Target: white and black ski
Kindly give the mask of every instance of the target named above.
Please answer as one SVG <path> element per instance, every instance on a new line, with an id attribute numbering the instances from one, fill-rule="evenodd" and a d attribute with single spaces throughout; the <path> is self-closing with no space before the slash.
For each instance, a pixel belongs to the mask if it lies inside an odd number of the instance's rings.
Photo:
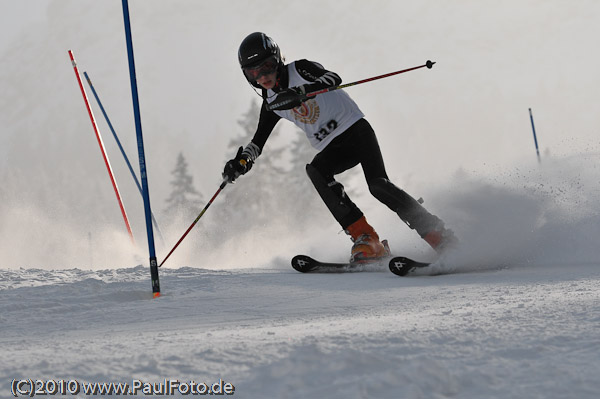
<path id="1" fill-rule="evenodd" d="M 356 272 L 368 270 L 384 264 L 390 258 L 388 257 L 381 258 L 366 262 L 347 263 L 327 262 L 323 262 L 310 257 L 306 255 L 297 255 L 292 259 L 291 264 L 294 269 L 303 273 L 333 273 Z"/>
<path id="2" fill-rule="evenodd" d="M 374 270 L 388 262 L 389 270 L 393 273 L 399 276 L 409 276 L 419 269 L 427 268 L 432 263 L 425 262 L 421 262 L 402 256 L 397 256 L 390 259 L 390 257 L 385 257 L 370 261 L 353 263 L 323 262 L 306 255 L 297 255 L 291 261 L 292 267 L 296 270 L 303 273 L 333 273 L 356 272 L 370 270 Z"/>
<path id="3" fill-rule="evenodd" d="M 399 276 L 408 276 L 415 271 L 419 269 L 425 268 L 431 265 L 431 263 L 423 262 L 419 262 L 412 259 L 405 257 L 399 256 L 392 258 L 389 262 L 389 268 L 391 272 Z"/>

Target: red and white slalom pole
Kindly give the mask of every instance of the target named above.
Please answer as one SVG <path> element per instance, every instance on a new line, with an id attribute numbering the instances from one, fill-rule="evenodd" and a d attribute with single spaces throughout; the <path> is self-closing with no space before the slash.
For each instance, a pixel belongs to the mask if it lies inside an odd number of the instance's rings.
<path id="1" fill-rule="evenodd" d="M 68 53 L 70 57 L 78 83 L 92 124 L 105 164 L 114 189 L 121 212 L 132 243 L 135 244 L 135 242 L 128 218 L 126 213 L 112 169 L 98 128 L 97 124 L 81 79 L 73 53 L 70 49 Z"/>

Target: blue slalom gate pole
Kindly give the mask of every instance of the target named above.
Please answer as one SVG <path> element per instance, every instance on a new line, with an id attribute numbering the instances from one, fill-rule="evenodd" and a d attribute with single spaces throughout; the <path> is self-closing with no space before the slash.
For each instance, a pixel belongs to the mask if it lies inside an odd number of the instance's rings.
<path id="1" fill-rule="evenodd" d="M 533 119 L 532 112 L 531 108 L 529 108 L 530 119 L 532 128 L 535 146 L 538 162 L 541 162 L 540 154 L 539 151 L 537 138 Z"/>
<path id="2" fill-rule="evenodd" d="M 93 94 L 99 106 L 112 133 L 121 152 L 128 167 L 142 198 L 144 196 L 142 188 L 123 147 L 114 128 L 96 91 L 87 72 L 84 72 L 84 75 Z M 152 220 L 153 224 L 156 228 L 162 243 L 164 244 L 164 239 L 161 232 L 153 213 L 151 213 Z"/>
<path id="3" fill-rule="evenodd" d="M 158 269 L 151 218 L 151 211 L 145 158 L 138 93 L 135 68 L 132 39 L 129 10 L 127 0 L 122 0 L 126 42 L 128 55 L 130 78 L 133 103 L 133 107 L 136 131 L 141 179 L 148 240 L 151 277 L 153 294 L 154 298 L 160 297 L 160 287 Z"/>

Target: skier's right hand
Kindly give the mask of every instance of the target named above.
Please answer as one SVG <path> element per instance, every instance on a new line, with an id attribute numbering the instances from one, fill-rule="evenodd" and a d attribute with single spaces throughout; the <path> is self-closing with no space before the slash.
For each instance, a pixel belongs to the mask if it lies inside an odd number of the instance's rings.
<path id="1" fill-rule="evenodd" d="M 300 106 L 303 102 L 309 99 L 303 95 L 307 92 L 306 91 L 304 86 L 298 86 L 294 87 L 291 87 L 280 92 L 269 106 L 269 110 L 289 110 Z"/>
<path id="2" fill-rule="evenodd" d="M 233 183 L 239 176 L 244 174 L 248 172 L 251 168 L 253 164 L 252 160 L 242 154 L 243 150 L 243 147 L 239 147 L 236 157 L 228 161 L 225 166 L 222 175 L 223 179 L 226 179 L 228 183 Z"/>

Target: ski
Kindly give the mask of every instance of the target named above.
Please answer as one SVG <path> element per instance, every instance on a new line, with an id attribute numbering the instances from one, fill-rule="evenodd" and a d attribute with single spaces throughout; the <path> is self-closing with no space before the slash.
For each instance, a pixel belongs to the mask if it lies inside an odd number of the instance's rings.
<path id="1" fill-rule="evenodd" d="M 414 271 L 418 269 L 427 267 L 431 265 L 431 263 L 423 262 L 419 262 L 406 257 L 399 256 L 392 258 L 389 262 L 389 268 L 391 272 L 399 276 L 407 276 L 414 272 Z"/>
<path id="2" fill-rule="evenodd" d="M 291 264 L 296 271 L 304 273 L 334 273 L 355 272 L 364 271 L 374 266 L 378 266 L 385 262 L 389 257 L 381 258 L 366 262 L 359 262 L 353 263 L 347 262 L 343 263 L 329 262 L 323 262 L 306 255 L 297 255 L 292 259 Z"/>
<path id="3" fill-rule="evenodd" d="M 298 255 L 292 258 L 291 265 L 296 271 L 304 273 L 341 273 L 350 272 L 373 271 L 388 262 L 389 270 L 396 275 L 401 276 L 409 276 L 415 272 L 431 265 L 429 262 L 420 262 L 406 257 L 400 256 L 392 257 L 388 256 L 365 262 L 358 262 L 354 263 L 348 262 L 323 262 L 306 255 Z"/>

